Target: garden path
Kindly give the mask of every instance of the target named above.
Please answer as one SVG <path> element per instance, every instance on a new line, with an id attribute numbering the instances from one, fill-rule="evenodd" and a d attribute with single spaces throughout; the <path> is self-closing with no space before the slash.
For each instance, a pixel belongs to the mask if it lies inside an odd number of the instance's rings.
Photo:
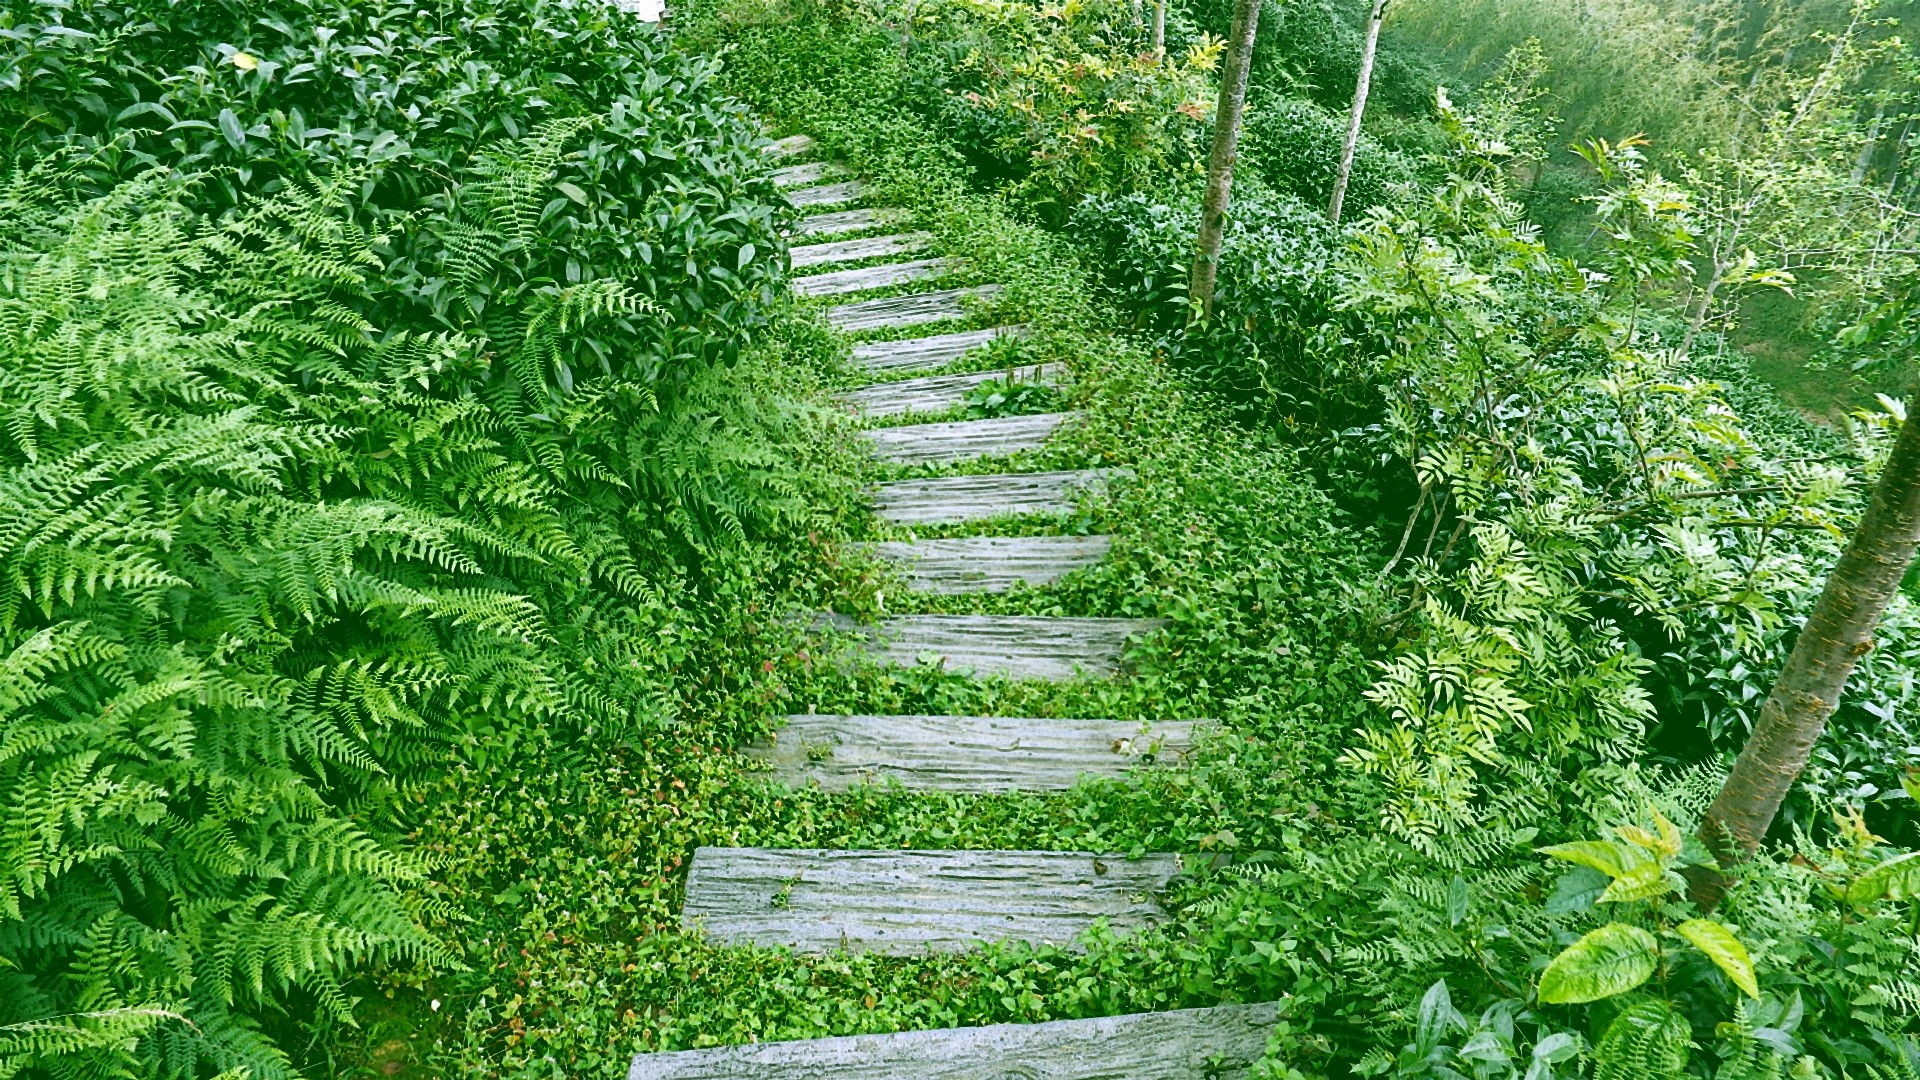
<path id="1" fill-rule="evenodd" d="M 689 927 L 728 945 L 922 954 L 1009 940 L 1073 947 L 1097 922 L 1122 935 L 1165 921 L 1160 896 L 1181 867 L 1178 854 L 1123 855 L 1091 852 L 700 849 L 693 856 L 683 915 Z M 891 231 L 911 216 L 895 209 L 859 206 L 873 189 L 816 156 L 813 140 L 793 135 L 769 150 L 792 161 L 774 174 L 794 205 L 816 211 L 796 227 L 796 237 L 835 239 L 793 248 L 797 295 L 843 299 L 825 313 L 830 324 L 861 339 L 853 360 L 881 379 L 842 398 L 869 419 L 909 419 L 867 431 L 879 459 L 899 464 L 947 464 L 1034 450 L 1077 416 L 1070 412 L 919 424 L 911 418 L 951 411 L 980 382 L 1013 374 L 1052 384 L 1068 376 L 1059 365 L 937 374 L 886 382 L 893 374 L 961 365 L 997 339 L 1025 332 L 1019 325 L 951 331 L 1002 290 L 996 283 L 899 294 L 900 285 L 932 286 L 965 268 L 963 255 L 922 255 L 936 246 L 927 232 Z M 1107 1018 L 822 1039 L 636 1056 L 628 1080 L 1213 1080 L 1240 1076 L 1262 1052 L 1277 1013 L 1271 1004 L 1146 1013 Z M 782 781 L 841 790 L 871 781 L 946 792 L 1056 791 L 1088 775 L 1125 777 L 1145 760 L 1178 763 L 1193 733 L 1193 720 L 1162 723 L 957 716 L 807 716 L 794 716 L 770 743 L 754 750 Z M 952 668 L 1022 679 L 1115 678 L 1126 642 L 1159 628 L 1156 619 L 911 614 L 863 626 L 827 613 L 819 623 L 854 632 L 870 659 L 909 667 L 936 657 Z M 1105 557 L 1109 536 L 984 536 L 959 539 L 913 539 L 875 545 L 920 590 L 948 594 L 1046 583 Z M 883 483 L 874 494 L 874 513 L 896 525 L 943 525 L 1008 514 L 1060 514 L 1112 470 L 954 476 Z"/>

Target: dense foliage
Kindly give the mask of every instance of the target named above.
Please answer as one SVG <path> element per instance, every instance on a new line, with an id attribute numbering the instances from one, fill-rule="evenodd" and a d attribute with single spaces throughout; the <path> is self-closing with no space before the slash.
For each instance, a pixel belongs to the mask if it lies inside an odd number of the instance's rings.
<path id="1" fill-rule="evenodd" d="M 425 861 L 394 843 L 394 800 L 452 762 L 486 760 L 550 735 L 611 739 L 669 723 L 677 657 L 659 646 L 687 605 L 737 540 L 797 521 L 801 478 L 771 447 L 782 407 L 715 389 L 781 286 L 774 212 L 754 130 L 713 92 L 713 66 L 669 51 L 654 29 L 596 5 L 458 3 L 435 5 L 15 5 L 4 18 L 8 185 L 0 211 L 0 577 L 8 583 L 1 609 L 0 1069 L 80 1075 L 294 1075 L 301 1027 L 354 1015 L 346 979 L 374 965 L 424 971 L 461 962 L 426 926 Z"/>
<path id="2" fill-rule="evenodd" d="M 0 1076 L 616 1075 L 634 1051 L 1272 1000 L 1287 1006 L 1259 1078 L 1920 1079 L 1919 606 L 1897 601 L 1773 838 L 1715 912 L 1692 904 L 1681 876 L 1707 858 L 1691 837 L 1879 467 L 1898 401 L 1822 427 L 1779 402 L 1732 331 L 1755 299 L 1815 277 L 1831 356 L 1880 376 L 1904 365 L 1915 337 L 1911 284 L 1907 166 L 1883 133 L 1911 123 L 1904 51 L 1871 4 L 1421 3 L 1390 24 L 1343 227 L 1325 221 L 1365 9 L 1322 0 L 1267 4 L 1214 317 L 1195 321 L 1185 292 L 1226 2 L 1172 3 L 1164 57 L 1128 0 L 697 0 L 675 9 L 675 41 L 594 0 L 15 3 L 0 22 L 0 341 Z M 864 380 L 812 307 L 781 301 L 779 216 L 748 106 L 780 132 L 805 130 L 979 280 L 1007 286 L 964 325 L 1027 324 L 979 362 L 1068 365 L 1067 388 L 989 380 L 951 418 L 1079 408 L 1086 417 L 1040 450 L 943 471 L 1126 466 L 1126 477 L 1068 515 L 918 529 L 919 537 L 1045 529 L 1116 536 L 1109 557 L 1052 585 L 977 596 L 915 595 L 865 545 L 909 536 L 865 514 L 865 484 L 942 469 L 875 464 L 829 394 Z M 1164 927 L 1129 937 L 908 958 L 713 947 L 679 922 L 686 856 L 698 844 L 1187 852 Z M 1040 796 L 771 786 L 740 751 L 796 711 L 1219 720 L 1182 765 Z M 1170 628 L 1129 651 L 1124 679 L 1038 684 L 858 665 L 787 613 L 824 606 L 855 614 L 940 612 L 1163 617 Z M 1754 127 L 1730 150 L 1709 90 L 1745 83 Z M 1612 112 L 1642 120 L 1667 146 L 1593 128 Z M 1822 193 L 1880 216 L 1817 222 Z"/>

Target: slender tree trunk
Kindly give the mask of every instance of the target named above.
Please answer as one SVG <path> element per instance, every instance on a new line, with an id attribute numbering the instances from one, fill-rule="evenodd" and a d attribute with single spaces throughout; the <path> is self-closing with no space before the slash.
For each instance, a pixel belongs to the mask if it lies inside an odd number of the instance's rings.
<path id="1" fill-rule="evenodd" d="M 1211 314 L 1226 213 L 1230 202 L 1230 193 L 1261 0 L 1237 0 L 1222 75 L 1211 149 L 1207 183 L 1188 297 L 1196 317 L 1203 319 Z"/>
<path id="2" fill-rule="evenodd" d="M 1359 139 L 1377 53 L 1378 41 L 1389 0 L 1374 0 L 1369 19 L 1348 126 L 1328 211 L 1329 219 L 1337 225 L 1340 221 Z"/>
<path id="3" fill-rule="evenodd" d="M 1725 279 L 1726 264 L 1716 259 L 1715 266 L 1690 316 L 1679 352 L 1682 357 L 1690 356 L 1693 347 L 1711 315 L 1719 291 Z"/>
<path id="4" fill-rule="evenodd" d="M 1164 60 L 1165 53 L 1166 0 L 1155 0 L 1152 24 L 1152 46 L 1153 54 L 1156 60 Z"/>
<path id="5" fill-rule="evenodd" d="M 1766 834 L 1789 790 L 1801 774 L 1860 657 L 1872 648 L 1874 631 L 1920 547 L 1920 379 L 1907 397 L 1912 411 L 1901 429 L 1863 518 L 1800 633 L 1753 731 L 1700 827 L 1700 837 L 1724 868 L 1750 856 Z M 1728 885 L 1724 874 L 1696 866 L 1690 874 L 1693 898 L 1711 910 Z"/>

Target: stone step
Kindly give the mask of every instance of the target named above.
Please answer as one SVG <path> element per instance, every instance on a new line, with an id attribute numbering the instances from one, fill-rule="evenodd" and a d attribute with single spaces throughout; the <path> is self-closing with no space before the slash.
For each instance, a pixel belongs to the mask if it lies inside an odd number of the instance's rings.
<path id="1" fill-rule="evenodd" d="M 786 197 L 789 203 L 796 207 L 845 203 L 864 197 L 869 187 L 857 179 L 843 182 L 788 191 Z"/>
<path id="2" fill-rule="evenodd" d="M 1103 677 L 1114 673 L 1128 641 L 1163 627 L 1165 620 L 1036 616 L 970 615 L 912 615 L 883 618 L 877 625 L 862 626 L 843 616 L 824 614 L 819 623 L 862 637 L 866 652 L 876 660 L 902 667 L 921 667 L 922 656 L 936 657 L 945 668 L 983 676 L 998 675 L 1010 678 L 1062 681 L 1079 676 Z"/>
<path id="3" fill-rule="evenodd" d="M 861 414 L 869 416 L 889 416 L 910 413 L 931 413 L 944 412 L 961 404 L 969 391 L 983 383 L 998 380 L 1056 385 L 1064 379 L 1068 369 L 1063 363 L 1051 363 L 952 375 L 933 376 L 872 385 L 840 395 L 841 400 L 855 407 Z"/>
<path id="4" fill-rule="evenodd" d="M 868 430 L 863 434 L 874 444 L 876 456 L 882 460 L 902 464 L 930 464 L 955 462 L 988 456 L 1001 456 L 1041 447 L 1060 425 L 1078 413 L 1042 414 L 913 425 Z"/>
<path id="5" fill-rule="evenodd" d="M 1146 928 L 1166 917 L 1156 897 L 1180 869 L 1179 856 L 1164 854 L 1137 859 L 1084 853 L 995 851 L 801 850 L 701 847 L 694 852 L 686 888 L 683 921 L 720 945 L 788 946 L 807 953 L 840 949 L 897 954 L 959 951 L 989 942 L 1014 940 L 1071 947 L 1100 918 L 1121 933 Z"/>
<path id="6" fill-rule="evenodd" d="M 1025 337 L 1027 328 L 1022 325 L 1009 325 L 905 340 L 869 343 L 856 346 L 853 351 L 853 361 L 871 370 L 884 371 L 941 367 L 1001 337 Z"/>
<path id="7" fill-rule="evenodd" d="M 1009 1024 L 768 1043 L 635 1056 L 627 1080 L 1241 1080 L 1263 1055 L 1281 1012 L 1278 1002 L 1144 1013 L 1032 1024 Z"/>
<path id="8" fill-rule="evenodd" d="M 1100 487 L 1116 471 L 1096 469 L 906 480 L 878 485 L 874 500 L 874 513 L 885 520 L 904 525 L 956 523 L 1009 514 L 1062 514 L 1073 510 L 1077 494 Z"/>
<path id="9" fill-rule="evenodd" d="M 835 235 L 891 225 L 907 219 L 912 215 L 907 211 L 894 208 L 863 208 L 816 215 L 803 219 L 794 227 L 794 235 L 801 237 Z"/>
<path id="10" fill-rule="evenodd" d="M 927 249 L 933 239 L 932 233 L 912 232 L 860 238 L 790 248 L 790 264 L 794 269 L 887 256 L 911 254 Z"/>
<path id="11" fill-rule="evenodd" d="M 776 159 L 795 156 L 812 152 L 816 144 L 812 137 L 802 134 L 797 134 L 778 139 L 766 147 L 764 151 L 768 157 Z"/>
<path id="12" fill-rule="evenodd" d="M 1098 563 L 1110 549 L 1109 536 L 1040 536 L 1036 537 L 984 537 L 879 543 L 872 546 L 879 556 L 898 563 L 915 591 L 943 594 L 1005 591 L 1017 582 L 1043 586 L 1071 572 Z"/>
<path id="13" fill-rule="evenodd" d="M 844 170 L 828 162 L 816 161 L 789 166 L 775 170 L 771 175 L 776 186 L 784 188 L 794 188 L 814 184 L 843 175 Z"/>
<path id="14" fill-rule="evenodd" d="M 837 329 L 850 332 L 916 325 L 962 318 L 967 314 L 967 300 L 986 301 L 998 296 L 1003 288 L 998 285 L 982 285 L 973 287 L 863 301 L 834 307 L 827 311 L 827 320 Z"/>
<path id="15" fill-rule="evenodd" d="M 929 258 L 900 263 L 849 269 L 793 278 L 789 283 L 793 293 L 804 296 L 829 296 L 871 290 L 914 281 L 936 278 L 953 272 L 960 266 L 957 260 L 946 258 Z"/>
<path id="16" fill-rule="evenodd" d="M 795 786 L 814 784 L 835 792 L 862 784 L 896 782 L 909 789 L 976 793 L 1065 790 L 1084 777 L 1120 777 L 1139 765 L 1164 764 L 1182 757 L 1191 746 L 1193 721 L 1146 723 L 1103 720 L 1075 720 L 942 716 L 836 716 L 815 714 L 791 716 L 783 729 L 748 753 L 773 765 L 773 776 Z"/>

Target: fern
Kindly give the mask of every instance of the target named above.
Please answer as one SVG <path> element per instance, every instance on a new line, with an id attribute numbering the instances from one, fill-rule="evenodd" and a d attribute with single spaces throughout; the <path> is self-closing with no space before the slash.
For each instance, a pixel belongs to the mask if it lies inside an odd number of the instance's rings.
<path id="1" fill-rule="evenodd" d="M 1654 1001 L 1631 1004 L 1610 1023 L 1595 1050 L 1594 1080 L 1680 1080 L 1684 1077 L 1692 1043 L 1688 1026 L 1665 1002 Z"/>
<path id="2" fill-rule="evenodd" d="M 454 336 L 403 336 L 383 346 L 349 303 L 374 265 L 369 235 L 344 224 L 340 185 L 318 185 L 210 228 L 180 209 L 167 185 L 149 180 L 67 209 L 3 202 L 0 231 L 30 242 L 5 252 L 0 295 L 0 710 L 0 967 L 24 974 L 0 975 L 0 1070 L 104 1070 L 185 1077 L 243 1068 L 256 1077 L 293 1075 L 289 1061 L 259 1030 L 260 1014 L 296 1003 L 350 1019 L 342 974 L 372 963 L 435 966 L 451 959 L 419 926 L 403 891 L 419 868 L 328 809 L 328 789 L 381 773 L 396 731 L 442 729 L 470 708 L 539 720 L 569 710 L 542 608 L 502 584 L 501 571 L 579 560 L 546 488 L 499 466 L 519 458 L 468 405 L 417 394 L 383 408 L 382 428 L 451 433 L 444 450 L 379 472 L 342 465 L 373 429 L 363 410 L 393 399 L 381 375 L 449 358 L 470 347 Z"/>

